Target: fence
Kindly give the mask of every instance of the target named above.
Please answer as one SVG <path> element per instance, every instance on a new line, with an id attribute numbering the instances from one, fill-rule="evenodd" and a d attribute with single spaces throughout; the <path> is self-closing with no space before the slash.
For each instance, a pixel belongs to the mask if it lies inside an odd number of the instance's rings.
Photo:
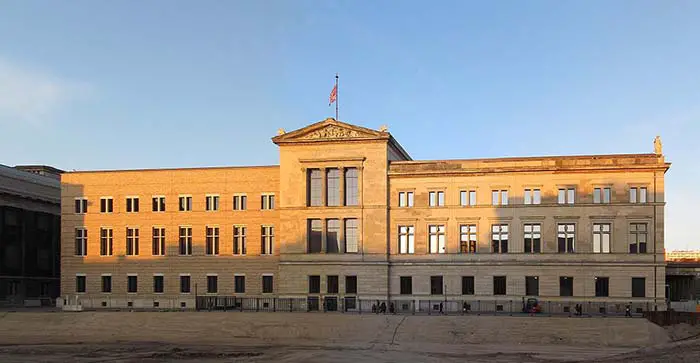
<path id="1" fill-rule="evenodd" d="M 654 323 L 661 326 L 665 326 L 683 323 L 694 325 L 700 324 L 700 312 L 665 311 L 648 311 L 643 314 L 645 318 Z"/>

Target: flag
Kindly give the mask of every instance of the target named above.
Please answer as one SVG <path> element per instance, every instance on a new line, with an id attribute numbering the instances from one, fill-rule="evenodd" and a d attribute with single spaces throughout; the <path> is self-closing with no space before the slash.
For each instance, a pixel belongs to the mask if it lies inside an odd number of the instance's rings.
<path id="1" fill-rule="evenodd" d="M 332 90 L 329 97 L 329 106 L 335 102 L 337 101 L 337 83 Z"/>

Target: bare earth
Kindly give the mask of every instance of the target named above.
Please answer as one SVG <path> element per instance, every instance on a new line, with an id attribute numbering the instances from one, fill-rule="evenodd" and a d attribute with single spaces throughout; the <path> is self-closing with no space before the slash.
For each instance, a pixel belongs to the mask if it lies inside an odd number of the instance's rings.
<path id="1" fill-rule="evenodd" d="M 667 331 L 643 319 L 542 317 L 354 315 L 312 313 L 152 312 L 85 312 L 79 313 L 9 312 L 0 314 L 0 362 L 162 362 L 175 360 L 196 362 L 359 362 L 542 362 L 575 361 L 616 362 L 700 362 L 700 341 L 696 338 L 675 342 L 671 340 L 699 333 L 694 327 Z"/>

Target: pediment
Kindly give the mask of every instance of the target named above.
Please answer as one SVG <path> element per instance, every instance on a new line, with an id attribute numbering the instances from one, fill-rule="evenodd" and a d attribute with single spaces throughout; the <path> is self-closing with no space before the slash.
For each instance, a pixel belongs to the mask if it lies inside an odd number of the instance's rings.
<path id="1" fill-rule="evenodd" d="M 327 119 L 322 121 L 294 131 L 288 133 L 284 133 L 272 139 L 276 143 L 301 142 L 330 141 L 354 140 L 363 139 L 381 139 L 388 138 L 388 133 L 348 124 L 337 121 L 333 119 Z"/>

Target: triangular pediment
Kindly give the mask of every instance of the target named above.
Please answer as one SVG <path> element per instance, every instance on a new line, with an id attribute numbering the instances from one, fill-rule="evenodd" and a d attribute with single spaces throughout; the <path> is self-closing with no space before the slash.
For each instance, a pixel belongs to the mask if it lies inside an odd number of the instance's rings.
<path id="1" fill-rule="evenodd" d="M 331 141 L 375 139 L 387 139 L 389 136 L 388 132 L 375 130 L 345 123 L 330 118 L 290 132 L 280 132 L 280 134 L 272 139 L 277 144 L 283 143 L 306 142 Z"/>

